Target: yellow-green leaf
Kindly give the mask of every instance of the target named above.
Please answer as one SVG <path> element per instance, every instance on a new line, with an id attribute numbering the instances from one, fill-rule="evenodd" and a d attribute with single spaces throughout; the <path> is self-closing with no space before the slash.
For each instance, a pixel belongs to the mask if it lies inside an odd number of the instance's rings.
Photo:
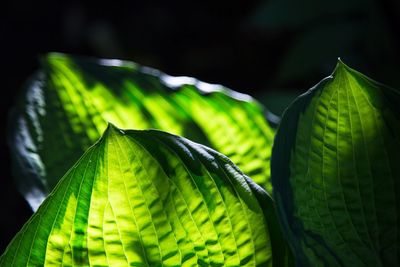
<path id="1" fill-rule="evenodd" d="M 247 177 L 226 157 L 213 150 L 180 137 L 156 130 L 137 131 L 132 130 L 122 131 L 110 125 L 103 136 L 94 146 L 90 147 L 74 166 L 64 175 L 55 188 L 33 216 L 16 236 L 0 259 L 0 266 L 273 266 L 281 266 L 282 253 L 273 258 L 271 244 L 274 240 L 268 229 L 272 229 L 266 220 L 273 210 L 272 202 L 266 192 Z"/>
<path id="2" fill-rule="evenodd" d="M 76 57 L 52 53 L 42 59 L 42 69 L 28 84 L 26 91 L 18 104 L 11 121 L 13 126 L 10 136 L 10 142 L 16 173 L 18 186 L 31 205 L 35 209 L 71 165 L 92 144 L 98 139 L 109 121 L 122 128 L 141 129 L 155 128 L 177 134 L 211 147 L 226 155 L 256 182 L 271 192 L 269 163 L 273 132 L 264 117 L 264 108 L 250 97 L 227 89 L 222 86 L 209 84 L 187 77 L 173 77 L 152 69 L 140 66 L 131 62 L 116 60 L 100 60 Z"/>

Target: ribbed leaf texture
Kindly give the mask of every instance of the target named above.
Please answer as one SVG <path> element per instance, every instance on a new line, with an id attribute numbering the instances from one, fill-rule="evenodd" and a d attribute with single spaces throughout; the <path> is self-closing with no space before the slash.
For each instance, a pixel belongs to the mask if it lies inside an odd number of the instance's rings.
<path id="1" fill-rule="evenodd" d="M 257 183 L 271 192 L 269 163 L 273 133 L 265 119 L 263 107 L 250 97 L 230 90 L 219 85 L 208 84 L 189 77 L 172 77 L 153 69 L 139 66 L 131 62 L 116 60 L 100 60 L 76 57 L 52 53 L 42 59 L 42 70 L 28 83 L 26 91 L 18 104 L 11 121 L 10 145 L 12 150 L 18 185 L 34 210 L 66 171 L 90 145 L 98 139 L 109 121 L 122 128 L 139 129 L 155 128 L 183 136 L 216 149 L 226 155 Z"/>
<path id="2" fill-rule="evenodd" d="M 0 259 L 0 266 L 272 266 L 271 239 L 263 211 L 273 209 L 271 200 L 265 191 L 246 176 L 225 156 L 208 148 L 180 137 L 156 130 L 136 131 L 130 130 L 122 131 L 110 125 L 103 136 L 94 146 L 90 147 L 74 166 L 69 170 L 33 216 L 16 236 Z"/>
<path id="3" fill-rule="evenodd" d="M 348 67 L 339 61 L 334 73 L 296 100 L 285 112 L 274 143 L 271 171 L 275 198 L 285 231 L 292 246 L 299 266 L 399 266 L 400 262 L 400 98 L 399 92 L 376 82 Z"/>

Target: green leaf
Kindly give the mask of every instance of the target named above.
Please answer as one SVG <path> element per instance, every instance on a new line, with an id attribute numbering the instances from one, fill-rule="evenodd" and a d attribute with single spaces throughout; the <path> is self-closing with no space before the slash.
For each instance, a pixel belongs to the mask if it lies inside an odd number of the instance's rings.
<path id="1" fill-rule="evenodd" d="M 322 81 L 296 100 L 284 113 L 274 144 L 271 169 L 274 194 L 282 224 L 293 249 L 299 266 L 398 266 L 400 262 L 400 170 L 400 96 L 399 92 L 376 82 L 356 71 L 351 69 L 339 61 L 333 74 Z"/>
<path id="2" fill-rule="evenodd" d="M 272 259 L 271 239 L 267 229 L 275 226 L 268 226 L 264 218 L 263 209 L 268 217 L 273 211 L 272 202 L 267 193 L 241 172 L 228 158 L 213 150 L 180 137 L 156 130 L 137 131 L 133 130 L 122 131 L 110 125 L 103 136 L 94 146 L 90 147 L 74 166 L 66 173 L 49 196 L 13 240 L 0 259 L 0 266 L 59 266 L 63 265 L 74 266 L 273 266 L 283 266 L 279 262 L 282 255 L 278 253 L 276 258 Z"/>
<path id="3" fill-rule="evenodd" d="M 42 70 L 28 83 L 26 92 L 20 100 L 11 120 L 13 125 L 10 137 L 10 144 L 14 160 L 18 186 L 31 205 L 35 209 L 66 171 L 90 145 L 98 139 L 109 121 L 122 128 L 141 129 L 156 128 L 187 137 L 192 140 L 214 148 L 227 156 L 255 181 L 271 192 L 269 162 L 273 132 L 265 120 L 263 107 L 250 97 L 230 90 L 219 85 L 208 84 L 189 77 L 172 77 L 153 69 L 139 66 L 131 62 L 116 60 L 97 60 L 52 53 L 42 59 Z"/>

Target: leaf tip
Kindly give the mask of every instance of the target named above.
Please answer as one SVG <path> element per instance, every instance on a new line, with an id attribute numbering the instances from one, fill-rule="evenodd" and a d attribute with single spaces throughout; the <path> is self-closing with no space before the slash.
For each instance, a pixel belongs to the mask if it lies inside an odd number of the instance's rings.
<path id="1" fill-rule="evenodd" d="M 124 131 L 120 129 L 110 122 L 108 122 L 108 125 L 103 135 L 104 137 L 108 137 L 119 136 L 126 134 L 125 133 Z"/>
<path id="2" fill-rule="evenodd" d="M 347 68 L 347 66 L 343 61 L 340 56 L 339 58 L 338 56 L 336 65 L 335 70 L 343 68 Z"/>
<path id="3" fill-rule="evenodd" d="M 339 73 L 346 74 L 352 69 L 346 65 L 340 57 L 338 57 L 336 65 L 334 70 L 332 76 L 335 76 L 334 77 L 339 75 Z"/>

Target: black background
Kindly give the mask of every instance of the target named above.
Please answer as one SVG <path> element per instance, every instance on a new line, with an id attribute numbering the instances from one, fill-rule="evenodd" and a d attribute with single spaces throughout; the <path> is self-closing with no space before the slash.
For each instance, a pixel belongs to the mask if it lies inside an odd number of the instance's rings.
<path id="1" fill-rule="evenodd" d="M 339 55 L 349 65 L 382 82 L 400 89 L 399 69 L 400 27 L 400 2 L 388 0 L 339 0 L 335 1 L 301 0 L 192 1 L 103 1 L 81 3 L 76 1 L 54 1 L 4 1 L 0 9 L 1 89 L 1 138 L 0 253 L 31 214 L 29 207 L 13 185 L 10 158 L 6 142 L 8 112 L 24 82 L 38 67 L 37 57 L 47 52 L 54 51 L 99 57 L 129 59 L 161 70 L 169 74 L 193 76 L 207 82 L 223 84 L 238 91 L 251 94 L 279 113 L 292 97 L 331 73 Z"/>

